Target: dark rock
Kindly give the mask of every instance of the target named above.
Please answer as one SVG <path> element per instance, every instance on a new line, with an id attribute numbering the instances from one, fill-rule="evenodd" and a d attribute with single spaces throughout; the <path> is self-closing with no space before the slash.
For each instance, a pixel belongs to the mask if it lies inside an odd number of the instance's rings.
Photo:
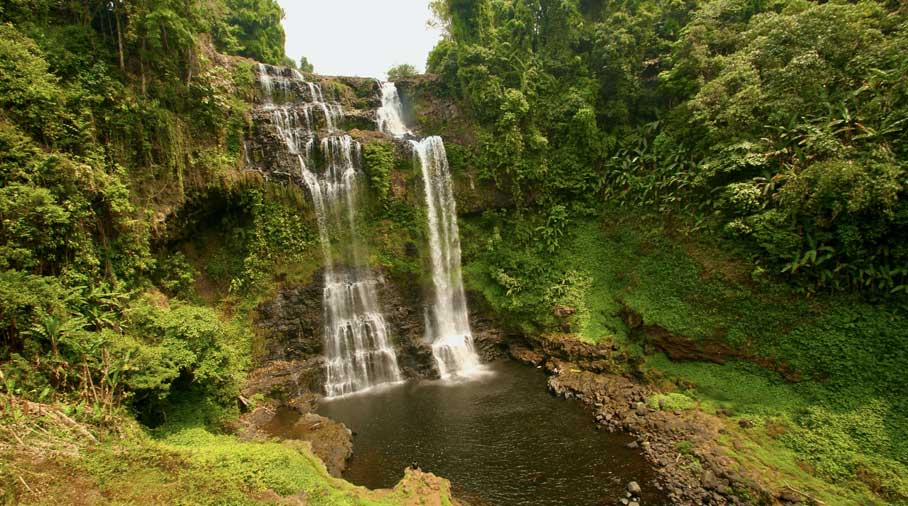
<path id="1" fill-rule="evenodd" d="M 274 360 L 255 370 L 250 374 L 242 390 L 243 397 L 250 398 L 256 395 L 261 395 L 289 402 L 302 400 L 303 404 L 312 403 L 318 396 L 325 381 L 322 357 L 314 357 L 309 359 L 288 361 L 280 360 Z"/>
<path id="2" fill-rule="evenodd" d="M 538 366 L 542 364 L 545 359 L 543 354 L 519 343 L 512 343 L 508 350 L 511 357 L 519 362 L 529 365 Z"/>
<path id="3" fill-rule="evenodd" d="M 701 482 L 702 486 L 708 490 L 716 490 L 720 486 L 720 482 L 712 470 L 707 470 L 703 472 L 701 478 Z"/>
<path id="4" fill-rule="evenodd" d="M 255 327 L 264 338 L 264 353 L 259 359 L 263 361 L 304 359 L 321 354 L 323 339 L 323 313 L 322 309 L 323 279 L 321 271 L 309 285 L 284 288 L 277 293 L 274 298 L 259 305 L 255 313 Z"/>
<path id="5" fill-rule="evenodd" d="M 748 419 L 742 419 L 738 421 L 741 428 L 747 429 L 755 427 L 756 423 Z"/>
<path id="6" fill-rule="evenodd" d="M 777 497 L 781 502 L 791 504 L 799 504 L 804 502 L 804 497 L 801 495 L 791 490 L 787 489 L 784 489 L 778 493 Z"/>

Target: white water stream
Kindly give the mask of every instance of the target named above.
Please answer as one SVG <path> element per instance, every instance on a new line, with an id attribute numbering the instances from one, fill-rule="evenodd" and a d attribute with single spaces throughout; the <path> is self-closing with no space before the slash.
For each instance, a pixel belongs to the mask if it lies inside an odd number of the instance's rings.
<path id="1" fill-rule="evenodd" d="M 469 376 L 478 371 L 480 366 L 479 358 L 474 348 L 461 272 L 461 253 L 455 200 L 449 166 L 442 137 L 432 136 L 423 139 L 410 141 L 415 157 L 421 168 L 424 189 L 433 284 L 433 299 L 426 318 L 426 337 L 432 345 L 433 355 L 442 378 Z M 382 106 L 377 115 L 380 130 L 396 137 L 403 137 L 410 134 L 402 119 L 401 102 L 396 86 L 392 83 L 382 83 Z"/>

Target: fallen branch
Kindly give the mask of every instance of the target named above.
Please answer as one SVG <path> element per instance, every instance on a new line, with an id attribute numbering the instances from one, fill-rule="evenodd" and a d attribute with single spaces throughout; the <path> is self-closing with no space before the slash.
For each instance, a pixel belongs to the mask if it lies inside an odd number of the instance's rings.
<path id="1" fill-rule="evenodd" d="M 797 489 L 789 484 L 786 483 L 785 487 L 791 491 L 803 496 L 808 499 L 819 505 L 824 506 L 826 505 L 826 503 L 802 491 Z"/>
<path id="2" fill-rule="evenodd" d="M 69 427 L 94 443 L 98 443 L 98 441 L 85 427 L 53 407 L 28 401 L 21 401 L 25 406 L 27 411 L 36 413 L 39 416 L 47 416 Z"/>
<path id="3" fill-rule="evenodd" d="M 31 494 L 35 495 L 35 493 L 31 488 L 25 481 L 20 474 L 18 477 L 20 482 L 22 483 Z"/>

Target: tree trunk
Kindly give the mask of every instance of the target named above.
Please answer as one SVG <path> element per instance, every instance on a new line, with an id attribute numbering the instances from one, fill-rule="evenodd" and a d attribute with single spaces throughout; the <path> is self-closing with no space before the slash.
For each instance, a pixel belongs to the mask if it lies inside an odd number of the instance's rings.
<path id="1" fill-rule="evenodd" d="M 187 74 L 186 81 L 187 89 L 191 84 L 193 73 L 193 48 L 190 46 L 187 50 Z"/>
<path id="2" fill-rule="evenodd" d="M 144 57 L 146 50 L 146 39 L 143 35 L 141 45 L 141 52 L 139 56 L 140 67 L 141 85 L 141 92 L 143 96 L 146 95 L 146 79 L 144 61 Z"/>
<path id="3" fill-rule="evenodd" d="M 117 9 L 115 9 L 113 14 L 116 22 L 117 39 L 119 60 L 119 66 L 121 71 L 125 73 L 125 61 L 123 45 L 123 41 L 121 25 L 119 13 Z"/>

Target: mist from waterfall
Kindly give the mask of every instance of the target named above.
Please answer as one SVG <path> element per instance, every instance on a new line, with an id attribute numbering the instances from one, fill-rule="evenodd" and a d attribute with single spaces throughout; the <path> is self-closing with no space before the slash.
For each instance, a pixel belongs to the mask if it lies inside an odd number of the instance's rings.
<path id="1" fill-rule="evenodd" d="M 324 387 L 327 397 L 335 397 L 364 390 L 377 385 L 401 380 L 397 359 L 389 338 L 388 328 L 378 302 L 377 289 L 379 283 L 370 270 L 361 235 L 357 229 L 362 156 L 360 144 L 336 128 L 343 117 L 343 110 L 339 104 L 326 101 L 319 85 L 306 81 L 298 71 L 260 64 L 258 75 L 260 85 L 265 95 L 264 109 L 270 116 L 272 125 L 286 148 L 287 154 L 298 162 L 298 170 L 286 173 L 309 190 L 315 211 L 324 261 L 324 289 L 323 293 L 325 361 L 327 379 Z M 320 112 L 324 123 L 320 138 L 314 110 Z M 323 166 L 319 174 L 315 170 L 316 150 Z"/>

